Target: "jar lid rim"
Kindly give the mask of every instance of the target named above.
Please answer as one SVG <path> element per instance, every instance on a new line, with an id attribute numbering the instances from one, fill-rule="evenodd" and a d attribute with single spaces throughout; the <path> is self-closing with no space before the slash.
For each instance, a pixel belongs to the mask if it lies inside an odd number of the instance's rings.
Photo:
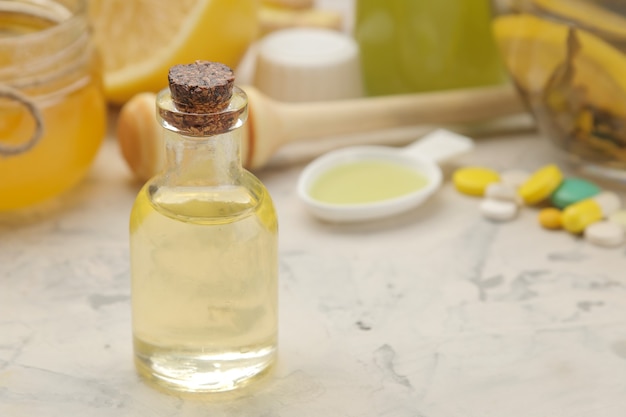
<path id="1" fill-rule="evenodd" d="M 60 35 L 66 32 L 74 32 L 78 28 L 82 29 L 87 27 L 87 0 L 73 0 L 70 5 L 69 2 L 61 2 L 53 0 L 23 1 L 19 2 L 0 0 L 0 11 L 7 11 L 11 13 L 18 13 L 24 15 L 42 18 L 54 23 L 49 26 L 35 31 L 14 36 L 8 36 L 0 37 L 0 46 L 10 47 L 23 46 L 31 43 L 35 44 L 40 42 L 44 42 L 51 37 Z"/>

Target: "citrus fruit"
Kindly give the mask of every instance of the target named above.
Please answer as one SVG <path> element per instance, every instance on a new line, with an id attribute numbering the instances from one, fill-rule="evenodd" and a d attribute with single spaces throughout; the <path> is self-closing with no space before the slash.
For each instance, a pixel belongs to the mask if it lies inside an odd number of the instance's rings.
<path id="1" fill-rule="evenodd" d="M 100 50 L 103 62 L 105 91 L 109 102 L 121 104 L 137 93 L 147 91 L 157 91 L 167 85 L 167 72 L 172 65 L 192 62 L 196 60 L 208 60 L 221 62 L 231 67 L 236 67 L 249 45 L 257 37 L 257 0 L 96 0 L 90 0 L 89 14 L 95 41 Z"/>
<path id="2" fill-rule="evenodd" d="M 499 16 L 493 21 L 494 34 L 502 53 L 505 63 L 517 85 L 527 94 L 542 94 L 550 79 L 558 68 L 567 62 L 568 50 L 568 43 L 571 33 L 575 33 L 579 46 L 573 64 L 574 68 L 572 86 L 584 89 L 588 102 L 598 108 L 604 109 L 618 115 L 626 116 L 626 55 L 621 51 L 599 37 L 584 30 L 566 24 L 541 19 L 529 14 Z"/>

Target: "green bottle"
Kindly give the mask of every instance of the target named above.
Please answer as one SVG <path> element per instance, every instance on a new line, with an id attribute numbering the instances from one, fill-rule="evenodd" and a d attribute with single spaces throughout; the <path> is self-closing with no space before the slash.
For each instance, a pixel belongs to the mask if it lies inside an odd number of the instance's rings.
<path id="1" fill-rule="evenodd" d="M 361 63 L 367 95 L 385 95 L 492 85 L 502 83 L 506 78 L 491 32 L 491 12 L 489 0 L 358 0 L 356 7 L 355 36 L 360 47 Z"/>

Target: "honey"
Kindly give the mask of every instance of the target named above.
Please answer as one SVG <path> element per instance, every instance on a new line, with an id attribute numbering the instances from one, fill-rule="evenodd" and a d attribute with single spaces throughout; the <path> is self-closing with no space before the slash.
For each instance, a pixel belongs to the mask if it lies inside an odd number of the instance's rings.
<path id="1" fill-rule="evenodd" d="M 106 105 L 102 91 L 100 61 L 92 46 L 86 22 L 84 1 L 56 2 L 0 1 L 0 211 L 14 210 L 35 204 L 60 194 L 77 184 L 87 172 L 105 135 L 106 125 Z"/>

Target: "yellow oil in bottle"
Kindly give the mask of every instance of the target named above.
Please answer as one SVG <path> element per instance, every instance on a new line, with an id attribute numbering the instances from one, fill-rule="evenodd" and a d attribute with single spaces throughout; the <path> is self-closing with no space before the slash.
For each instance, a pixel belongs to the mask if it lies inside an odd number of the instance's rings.
<path id="1" fill-rule="evenodd" d="M 151 187 L 149 182 L 139 193 L 131 214 L 130 232 L 133 326 L 136 365 L 142 375 L 160 385 L 189 392 L 225 391 L 240 387 L 256 376 L 264 373 L 274 361 L 277 342 L 277 222 L 272 201 L 264 186 L 251 174 L 245 172 L 240 186 L 221 186 L 213 192 L 205 187 Z"/>
<path id="2" fill-rule="evenodd" d="M 29 98 L 40 111 L 43 124 L 43 134 L 35 146 L 21 153 L 9 155 L 0 155 L 0 212 L 25 207 L 55 196 L 72 187 L 82 179 L 88 170 L 104 138 L 106 129 L 106 104 L 102 88 L 100 62 L 92 50 L 87 34 L 71 33 L 71 28 L 56 28 L 59 22 L 27 13 L 9 13 L 0 11 L 0 90 L 17 91 Z M 9 96 L 0 94 L 0 144 L 17 147 L 29 140 L 35 129 L 34 117 L 23 104 Z M 29 56 L 41 60 L 31 64 Z"/>

